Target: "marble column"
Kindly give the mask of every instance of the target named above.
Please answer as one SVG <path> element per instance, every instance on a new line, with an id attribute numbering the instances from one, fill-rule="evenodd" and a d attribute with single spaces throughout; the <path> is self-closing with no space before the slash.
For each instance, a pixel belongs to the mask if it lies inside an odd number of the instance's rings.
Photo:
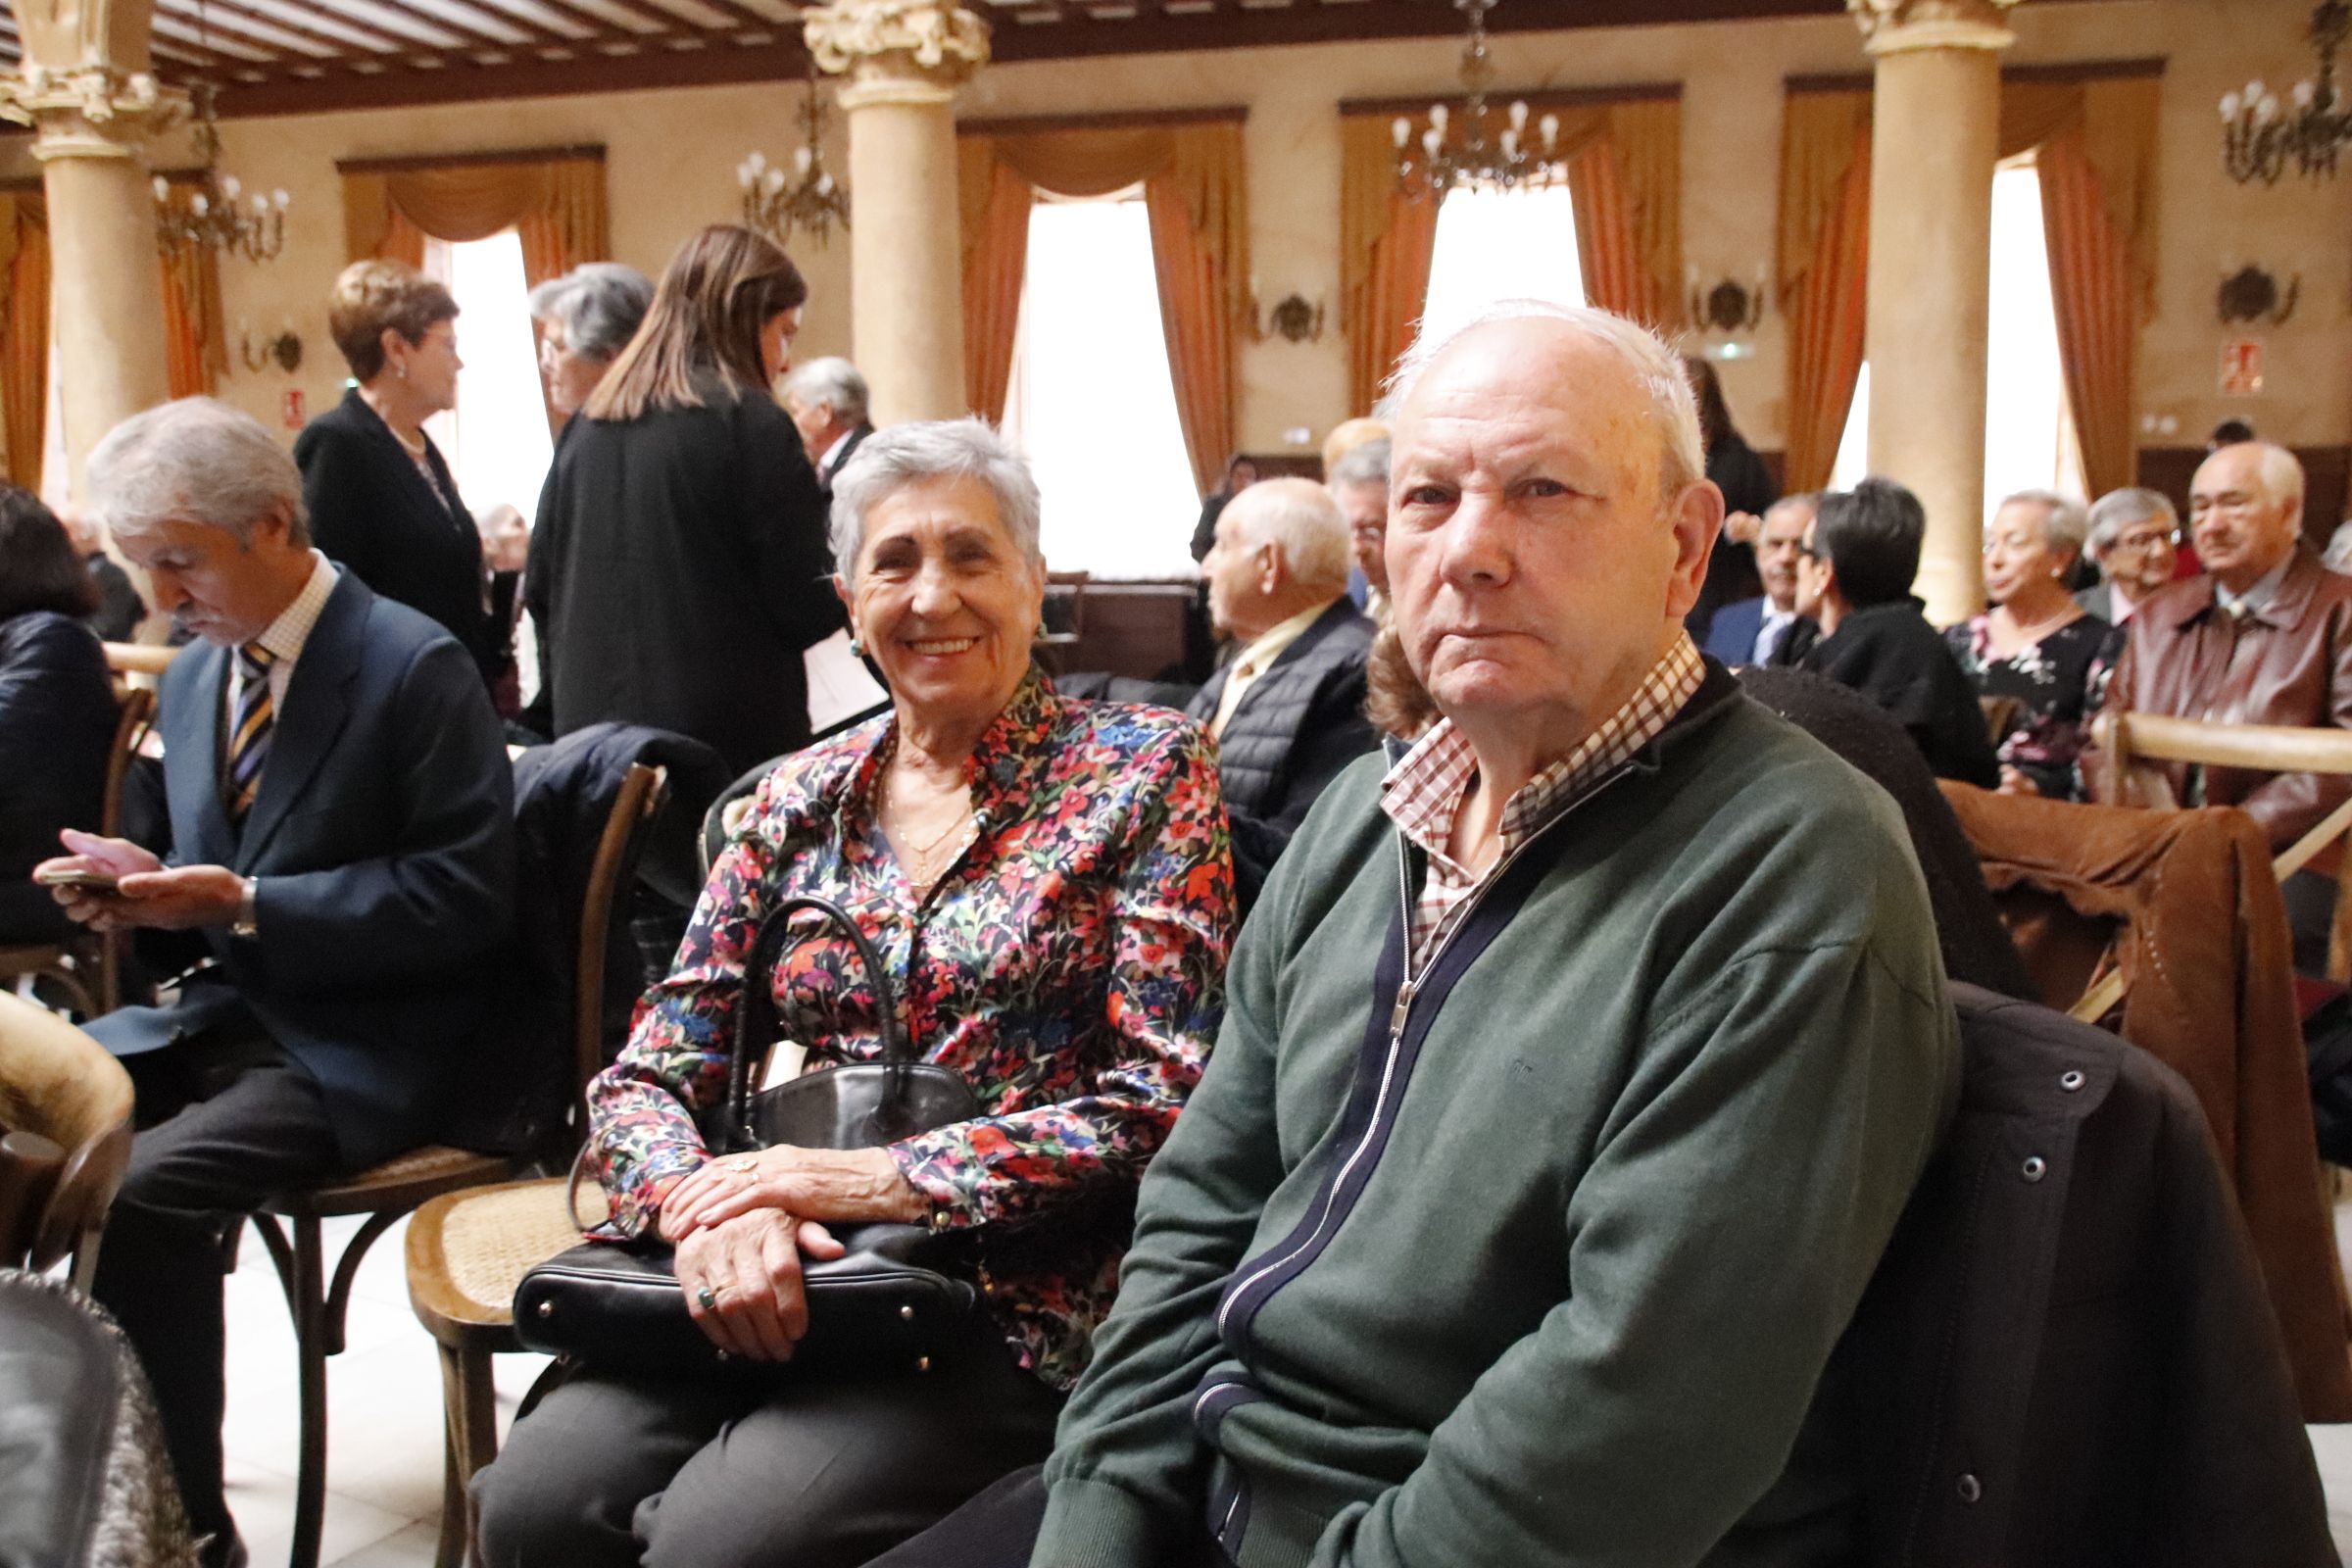
<path id="1" fill-rule="evenodd" d="M 20 74 L 0 79 L 0 117 L 35 127 L 33 156 L 42 166 L 52 259 L 52 319 L 63 383 L 62 420 L 74 493 L 79 496 L 87 454 L 119 420 L 168 398 L 162 301 L 158 285 L 156 208 L 143 156 L 147 141 L 184 109 L 183 95 L 161 88 L 148 68 L 151 0 L 15 0 L 14 8 L 24 56 Z"/>
<path id="2" fill-rule="evenodd" d="M 958 416 L 967 412 L 962 362 L 961 263 L 956 136 L 951 105 L 956 86 L 989 58 L 988 24 L 951 0 L 837 0 L 806 15 L 805 37 L 820 69 L 848 77 L 838 91 L 850 138 L 853 356 L 868 382 L 875 423 Z"/>
<path id="3" fill-rule="evenodd" d="M 1869 459 L 1871 469 L 1908 485 L 1926 506 L 1928 530 L 1917 583 L 1931 618 L 1941 625 L 1983 609 L 1982 537 L 1991 186 L 1998 142 L 2000 54 L 2014 39 L 2001 21 L 2016 0 L 1848 0 L 1876 64 L 1866 354 L 1870 366 Z"/>

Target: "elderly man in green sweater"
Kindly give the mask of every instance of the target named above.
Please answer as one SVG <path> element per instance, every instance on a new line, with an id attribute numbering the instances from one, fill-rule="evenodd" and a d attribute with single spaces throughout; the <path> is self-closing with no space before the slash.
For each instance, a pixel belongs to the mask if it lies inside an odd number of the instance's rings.
<path id="1" fill-rule="evenodd" d="M 1210 1067 L 1145 1180 L 1120 1296 L 1059 1427 L 1033 1567 L 1642 1568 L 1849 1561 L 1856 1485 L 1821 1378 L 1956 1097 L 1958 1047 L 1923 881 L 1890 800 L 1819 745 L 1752 703 L 1683 632 L 1723 515 L 1679 367 L 1652 334 L 1602 313 L 1516 305 L 1412 356 L 1401 372 L 1386 554 L 1404 655 L 1443 716 L 1406 754 L 1360 761 L 1330 787 L 1271 877 L 1231 959 L 1227 1015 Z M 956 1561 L 985 1559 L 983 1530 Z"/>

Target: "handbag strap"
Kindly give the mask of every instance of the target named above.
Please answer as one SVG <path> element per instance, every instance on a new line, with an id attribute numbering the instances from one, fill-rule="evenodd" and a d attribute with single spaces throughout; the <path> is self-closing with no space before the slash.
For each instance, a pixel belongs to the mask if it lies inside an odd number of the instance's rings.
<path id="1" fill-rule="evenodd" d="M 897 1109 L 906 1093 L 914 1054 L 900 1023 L 895 993 L 876 950 L 852 916 L 837 904 L 814 895 L 797 893 L 782 900 L 764 917 L 743 966 L 743 988 L 729 1064 L 726 1121 L 722 1134 L 731 1151 L 758 1147 L 749 1122 L 753 1061 L 772 1039 L 778 1023 L 770 976 L 786 951 L 813 933 L 794 930 L 792 916 L 807 910 L 821 916 L 820 929 L 830 929 L 847 938 L 863 966 L 875 995 L 877 1026 L 884 1063 L 895 1070 L 887 1075 L 884 1105 Z"/>

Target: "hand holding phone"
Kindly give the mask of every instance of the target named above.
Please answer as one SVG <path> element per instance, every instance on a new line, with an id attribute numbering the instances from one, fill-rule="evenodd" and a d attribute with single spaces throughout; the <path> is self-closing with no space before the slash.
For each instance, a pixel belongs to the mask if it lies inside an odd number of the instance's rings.
<path id="1" fill-rule="evenodd" d="M 119 879 L 114 873 L 99 869 L 51 864 L 38 867 L 33 871 L 33 880 L 41 886 L 71 888 L 111 896 L 119 891 Z"/>

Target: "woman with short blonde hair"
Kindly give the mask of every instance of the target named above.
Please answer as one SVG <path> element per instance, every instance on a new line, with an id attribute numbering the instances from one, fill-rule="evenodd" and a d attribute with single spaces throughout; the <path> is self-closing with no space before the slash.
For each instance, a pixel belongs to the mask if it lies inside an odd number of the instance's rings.
<path id="1" fill-rule="evenodd" d="M 515 573 L 486 571 L 480 535 L 443 456 L 423 428 L 428 417 L 456 407 L 461 362 L 454 328 L 460 307 L 446 286 L 396 261 L 372 259 L 353 263 L 338 274 L 328 295 L 329 331 L 356 383 L 339 405 L 306 425 L 293 449 L 317 546 L 374 591 L 435 619 L 471 654 L 504 713 L 514 711 L 512 628 Z"/>

